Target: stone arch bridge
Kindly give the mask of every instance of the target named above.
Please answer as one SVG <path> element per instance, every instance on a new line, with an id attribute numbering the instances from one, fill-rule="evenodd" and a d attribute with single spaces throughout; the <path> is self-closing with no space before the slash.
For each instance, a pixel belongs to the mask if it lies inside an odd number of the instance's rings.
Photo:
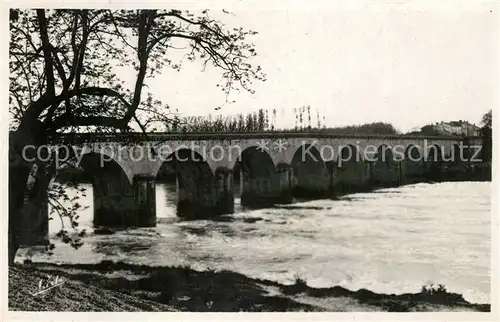
<path id="1" fill-rule="evenodd" d="M 156 225 L 155 192 L 155 181 L 170 177 L 177 181 L 177 215 L 193 218 L 202 218 L 234 212 L 234 197 L 239 194 L 243 206 L 261 206 L 291 202 L 294 197 L 331 197 L 337 192 L 358 191 L 378 186 L 392 186 L 421 180 L 427 176 L 438 175 L 443 169 L 443 164 L 457 164 L 466 166 L 473 154 L 472 147 L 481 145 L 480 137 L 433 137 L 394 135 L 345 135 L 322 133 L 199 133 L 169 134 L 161 133 L 114 135 L 63 135 L 50 138 L 51 145 L 63 147 L 75 155 L 78 166 L 91 175 L 94 192 L 94 225 L 123 227 L 134 226 L 152 226 Z"/>

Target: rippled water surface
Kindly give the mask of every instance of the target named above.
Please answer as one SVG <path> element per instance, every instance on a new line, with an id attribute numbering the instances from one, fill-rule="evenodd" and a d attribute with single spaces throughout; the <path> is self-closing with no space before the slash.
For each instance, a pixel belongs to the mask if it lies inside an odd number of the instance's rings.
<path id="1" fill-rule="evenodd" d="M 85 244 L 78 250 L 56 243 L 55 253 L 50 257 L 36 253 L 21 252 L 21 256 L 32 256 L 33 261 L 44 261 L 82 263 L 97 262 L 104 259 L 151 265 L 189 265 L 196 269 L 230 269 L 250 276 L 291 283 L 296 275 L 300 275 L 311 286 L 323 287 L 337 285 L 351 289 L 366 288 L 376 292 L 394 293 L 417 292 L 424 283 L 445 284 L 449 291 L 462 293 L 467 300 L 475 302 L 490 302 L 490 182 L 454 182 L 454 183 L 420 184 L 347 196 L 339 200 L 319 200 L 260 210 L 246 210 L 237 205 L 237 213 L 231 216 L 232 221 L 217 222 L 205 220 L 181 221 L 175 216 L 175 187 L 157 184 L 157 227 L 125 230 L 111 235 L 93 235 L 92 230 L 92 206 L 81 214 L 81 224 L 91 233 L 84 240 Z M 57 220 L 52 220 L 50 230 L 53 235 L 60 227 Z M 84 202 L 91 203 L 90 195 Z"/>

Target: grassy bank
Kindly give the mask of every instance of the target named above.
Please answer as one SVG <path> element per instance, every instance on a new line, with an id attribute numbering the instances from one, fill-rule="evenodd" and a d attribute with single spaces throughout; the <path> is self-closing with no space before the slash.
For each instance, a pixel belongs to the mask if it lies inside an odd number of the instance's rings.
<path id="1" fill-rule="evenodd" d="M 188 267 L 152 267 L 109 262 L 105 261 L 94 265 L 17 264 L 9 268 L 9 310 L 38 311 L 48 310 L 53 311 L 359 311 L 490 311 L 490 304 L 473 304 L 466 302 L 460 294 L 449 293 L 444 290 L 436 291 L 423 290 L 419 293 L 409 294 L 378 294 L 365 289 L 353 291 L 337 286 L 329 288 L 314 288 L 307 286 L 307 282 L 298 278 L 294 285 L 284 285 L 271 281 L 250 278 L 240 274 L 228 271 L 195 271 Z M 31 295 L 37 288 L 39 281 L 49 275 L 64 278 L 64 283 L 38 295 Z"/>

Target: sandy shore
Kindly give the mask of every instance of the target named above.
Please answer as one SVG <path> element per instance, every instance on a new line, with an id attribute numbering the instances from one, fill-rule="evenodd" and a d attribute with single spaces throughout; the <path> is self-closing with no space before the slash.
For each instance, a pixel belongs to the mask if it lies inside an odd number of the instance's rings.
<path id="1" fill-rule="evenodd" d="M 363 289 L 352 291 L 341 287 L 321 288 L 312 288 L 307 286 L 307 282 L 298 279 L 294 285 L 283 285 L 273 281 L 254 279 L 229 271 L 195 271 L 188 267 L 152 267 L 104 261 L 98 264 L 88 265 L 19 264 L 9 267 L 9 309 L 28 311 L 234 311 L 330 311 L 335 312 L 352 311 L 397 311 L 401 312 L 416 311 L 490 311 L 490 304 L 472 304 L 466 301 L 458 294 L 444 292 L 404 294 L 379 294 Z M 61 284 L 36 295 L 30 295 L 37 292 L 40 279 L 59 276 Z"/>

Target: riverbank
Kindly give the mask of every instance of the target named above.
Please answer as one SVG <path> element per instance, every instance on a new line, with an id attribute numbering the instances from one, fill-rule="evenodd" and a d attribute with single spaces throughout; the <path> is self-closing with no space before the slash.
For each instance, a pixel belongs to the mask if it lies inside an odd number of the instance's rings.
<path id="1" fill-rule="evenodd" d="M 460 294 L 449 293 L 442 289 L 423 289 L 420 293 L 396 294 L 378 294 L 365 289 L 353 291 L 338 286 L 326 288 L 314 288 L 307 286 L 307 282 L 297 277 L 294 285 L 285 285 L 272 281 L 252 278 L 229 271 L 197 271 L 187 267 L 152 267 L 141 265 L 133 265 L 120 262 L 104 261 L 98 264 L 16 264 L 9 268 L 9 309 L 28 311 L 225 311 L 229 312 L 248 311 L 329 311 L 336 312 L 387 311 L 391 312 L 426 311 L 476 311 L 489 312 L 490 304 L 473 304 L 465 301 Z M 40 280 L 59 276 L 60 285 L 36 295 L 30 295 L 37 292 Z"/>

